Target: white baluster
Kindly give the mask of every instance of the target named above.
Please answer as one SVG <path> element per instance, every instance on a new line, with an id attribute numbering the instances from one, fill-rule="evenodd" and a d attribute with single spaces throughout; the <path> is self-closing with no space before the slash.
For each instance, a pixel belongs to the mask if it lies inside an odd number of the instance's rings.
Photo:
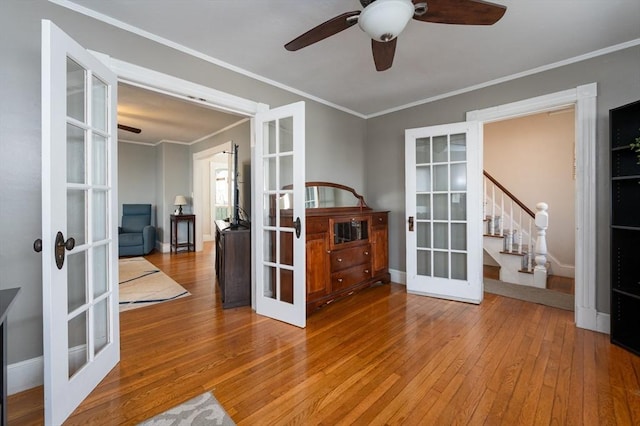
<path id="1" fill-rule="evenodd" d="M 532 240 L 533 242 L 532 233 L 532 222 L 530 218 L 529 220 L 529 235 L 528 254 L 528 258 L 527 271 L 530 272 L 532 271 L 532 266 L 533 250 L 532 252 L 533 247 Z"/>
<path id="2" fill-rule="evenodd" d="M 483 209 L 483 219 L 484 221 L 487 217 L 488 212 L 487 209 L 487 204 L 488 200 L 487 193 L 487 179 L 488 178 L 484 177 L 483 182 L 483 192 L 484 196 Z"/>
<path id="3" fill-rule="evenodd" d="M 519 231 L 520 231 L 518 235 L 518 254 L 522 254 L 523 250 L 522 251 L 523 241 L 523 235 L 522 228 L 523 230 L 522 217 L 522 209 L 520 209 L 519 222 Z"/>
<path id="4" fill-rule="evenodd" d="M 495 210 L 496 206 L 495 197 L 495 184 L 493 184 L 492 187 L 492 212 L 490 226 L 490 233 L 491 235 L 495 235 Z"/>
<path id="5" fill-rule="evenodd" d="M 504 235 L 504 192 L 501 191 L 501 202 L 500 211 L 501 217 L 499 229 L 499 234 L 502 238 Z"/>
<path id="6" fill-rule="evenodd" d="M 546 267 L 547 257 L 546 231 L 548 227 L 548 204 L 541 202 L 536 205 L 537 211 L 535 217 L 535 223 L 537 231 L 537 236 L 535 248 L 535 259 L 536 265 L 534 269 L 534 285 L 537 287 L 546 288 L 547 271 Z"/>
<path id="7" fill-rule="evenodd" d="M 513 253 L 513 246 L 514 226 L 513 205 L 513 201 L 511 198 L 510 203 L 510 220 L 509 241 L 508 248 L 509 253 Z"/>

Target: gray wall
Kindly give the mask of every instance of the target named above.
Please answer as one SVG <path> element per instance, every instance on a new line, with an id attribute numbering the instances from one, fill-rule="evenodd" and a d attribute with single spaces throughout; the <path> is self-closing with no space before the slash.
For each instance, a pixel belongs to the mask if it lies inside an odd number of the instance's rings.
<path id="1" fill-rule="evenodd" d="M 156 156 L 156 147 L 136 144 L 124 143 L 118 143 L 118 183 L 119 223 L 121 223 L 122 211 L 122 204 L 152 204 L 152 224 L 156 224 Z"/>
<path id="2" fill-rule="evenodd" d="M 22 287 L 22 291 L 8 319 L 8 362 L 13 363 L 42 356 L 42 283 L 41 256 L 32 251 L 33 240 L 41 236 L 41 95 L 40 91 L 41 19 L 49 19 L 87 48 L 105 53 L 121 60 L 169 74 L 258 102 L 278 106 L 301 100 L 299 96 L 251 79 L 73 12 L 43 0 L 2 0 L 0 25 L 0 177 L 0 288 Z M 365 121 L 307 99 L 307 158 L 308 178 L 322 180 L 339 180 L 348 185 L 363 189 L 365 160 L 363 153 Z M 156 152 L 157 171 L 166 165 L 170 166 L 162 176 L 156 175 L 156 206 L 168 202 L 172 206 L 174 196 L 185 191 L 190 195 L 190 152 L 188 147 L 163 147 Z M 157 209 L 157 222 L 166 228 L 170 211 Z M 185 160 L 185 167 L 174 168 L 173 155 Z M 168 237 L 160 228 L 159 239 L 168 242 Z"/>
<path id="3" fill-rule="evenodd" d="M 596 189 L 597 197 L 597 226 L 596 233 L 597 255 L 597 310 L 603 312 L 609 312 L 609 291 L 610 287 L 609 266 L 609 199 L 609 157 L 608 110 L 640 99 L 640 47 L 634 47 L 625 50 L 460 95 L 368 120 L 365 156 L 368 166 L 365 170 L 367 184 L 366 199 L 377 207 L 391 210 L 389 228 L 390 268 L 405 271 L 405 225 L 404 168 L 404 129 L 464 121 L 466 112 L 504 104 L 573 88 L 583 84 L 598 82 L 597 115 Z"/>

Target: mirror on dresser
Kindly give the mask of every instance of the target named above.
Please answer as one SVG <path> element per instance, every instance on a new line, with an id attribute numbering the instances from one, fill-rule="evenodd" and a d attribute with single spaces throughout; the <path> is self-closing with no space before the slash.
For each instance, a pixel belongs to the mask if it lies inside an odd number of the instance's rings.
<path id="1" fill-rule="evenodd" d="M 388 212 L 373 210 L 366 203 L 363 197 L 352 188 L 340 184 L 328 182 L 307 182 L 305 202 L 306 206 L 306 305 L 308 314 L 329 303 L 379 282 L 388 283 L 390 279 L 388 267 Z M 293 227 L 292 211 L 286 207 L 292 202 L 287 195 L 278 200 L 281 208 L 281 225 Z M 280 249 L 286 251 L 289 244 L 283 244 Z M 286 284 L 282 283 L 283 292 L 286 293 Z M 292 254 L 283 252 L 284 258 Z"/>

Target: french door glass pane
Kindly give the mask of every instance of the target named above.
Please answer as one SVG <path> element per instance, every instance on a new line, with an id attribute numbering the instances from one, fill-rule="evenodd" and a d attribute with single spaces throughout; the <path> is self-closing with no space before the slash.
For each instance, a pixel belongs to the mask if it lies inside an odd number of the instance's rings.
<path id="1" fill-rule="evenodd" d="M 434 166 L 434 186 L 433 191 L 449 191 L 449 186 L 448 165 L 444 164 L 445 165 L 438 165 Z"/>
<path id="2" fill-rule="evenodd" d="M 107 191 L 99 190 L 95 190 L 93 193 L 93 205 L 91 206 L 93 213 L 93 240 L 94 242 L 103 240 L 107 238 L 107 225 L 108 227 L 107 218 Z"/>
<path id="3" fill-rule="evenodd" d="M 467 220 L 466 207 L 466 193 L 451 193 L 451 220 Z"/>
<path id="4" fill-rule="evenodd" d="M 447 194 L 433 194 L 433 205 L 434 211 L 433 215 L 435 220 L 448 220 L 449 216 L 448 207 L 449 207 L 448 196 Z"/>
<path id="5" fill-rule="evenodd" d="M 67 116 L 75 119 L 81 122 L 85 122 L 85 69 L 72 59 L 67 58 L 67 85 L 66 89 L 67 95 Z"/>
<path id="6" fill-rule="evenodd" d="M 69 367 L 68 374 L 70 378 L 86 364 L 88 360 L 87 333 L 87 313 L 85 311 L 68 321 L 68 351 Z"/>
<path id="7" fill-rule="evenodd" d="M 65 238 L 73 237 L 75 239 L 76 245 L 81 245 L 86 243 L 86 220 L 85 216 L 86 196 L 86 191 L 79 189 L 67 189 L 67 234 Z"/>
<path id="8" fill-rule="evenodd" d="M 431 250 L 417 250 L 416 254 L 417 256 L 417 274 L 423 276 L 431 276 Z"/>
<path id="9" fill-rule="evenodd" d="M 451 223 L 451 248 L 454 250 L 467 250 L 467 227 L 466 223 Z"/>
<path id="10" fill-rule="evenodd" d="M 107 245 L 101 245 L 93 248 L 93 266 L 92 270 L 93 276 L 93 296 L 96 298 L 104 294 L 108 289 L 108 277 L 109 279 L 108 270 L 108 262 Z"/>
<path id="11" fill-rule="evenodd" d="M 434 254 L 433 265 L 433 276 L 441 278 L 449 278 L 449 263 L 448 261 L 449 253 L 440 251 L 434 251 L 433 256 Z"/>
<path id="12" fill-rule="evenodd" d="M 107 130 L 107 85 L 105 84 L 95 76 L 92 76 L 92 126 L 97 129 L 104 132 Z"/>
<path id="13" fill-rule="evenodd" d="M 271 230 L 264 230 L 264 242 L 263 240 L 264 253 L 263 254 L 265 262 L 269 262 L 276 263 L 275 253 L 276 255 L 276 232 Z"/>
<path id="14" fill-rule="evenodd" d="M 293 155 L 281 155 L 279 158 L 280 164 L 279 189 L 292 184 L 293 182 Z"/>
<path id="15" fill-rule="evenodd" d="M 431 166 L 418 166 L 416 169 L 416 192 L 427 192 L 431 191 Z"/>
<path id="16" fill-rule="evenodd" d="M 86 150 L 85 145 L 85 131 L 78 127 L 67 123 L 67 182 L 72 183 L 85 183 L 85 154 Z"/>
<path id="17" fill-rule="evenodd" d="M 458 164 L 452 164 L 450 167 L 451 176 L 450 179 L 450 187 L 452 191 L 462 191 L 466 190 L 467 185 L 466 178 L 466 163 L 460 163 Z"/>
<path id="18" fill-rule="evenodd" d="M 280 301 L 289 303 L 294 304 L 293 282 L 294 274 L 292 270 L 284 269 L 280 269 L 280 281 L 281 285 L 280 292 Z"/>
<path id="19" fill-rule="evenodd" d="M 267 190 L 273 191 L 278 189 L 277 174 L 277 159 L 278 158 L 274 157 L 264 159 L 264 169 L 265 177 L 264 181 L 267 186 Z"/>
<path id="20" fill-rule="evenodd" d="M 441 249 L 449 249 L 449 223 L 440 223 L 438 222 L 433 224 L 433 244 L 434 248 Z"/>
<path id="21" fill-rule="evenodd" d="M 268 298 L 275 299 L 276 297 L 276 268 L 271 266 L 265 265 L 264 269 L 263 284 L 263 296 Z"/>
<path id="22" fill-rule="evenodd" d="M 467 257 L 466 253 L 457 253 L 453 252 L 455 253 L 451 253 L 451 279 L 467 280 Z"/>
<path id="23" fill-rule="evenodd" d="M 417 194 L 416 199 L 416 218 L 419 219 L 427 220 L 431 219 L 431 209 L 430 194 Z"/>
<path id="24" fill-rule="evenodd" d="M 279 151 L 280 153 L 293 151 L 293 117 L 285 117 L 278 121 L 280 129 L 279 136 L 280 142 Z"/>
<path id="25" fill-rule="evenodd" d="M 93 137 L 92 152 L 93 160 L 92 164 L 93 174 L 93 185 L 107 185 L 107 170 L 108 166 L 107 157 L 107 139 L 94 133 Z"/>
<path id="26" fill-rule="evenodd" d="M 281 252 L 280 258 L 278 261 L 280 264 L 292 266 L 293 264 L 293 251 L 294 253 L 293 242 L 294 236 L 292 232 L 284 231 L 280 231 L 280 254 Z"/>
<path id="27" fill-rule="evenodd" d="M 96 355 L 109 343 L 109 329 L 108 304 L 109 298 L 105 298 L 94 305 L 94 325 L 93 329 L 94 337 L 94 349 L 93 354 Z"/>
<path id="28" fill-rule="evenodd" d="M 431 222 L 418 222 L 416 228 L 417 248 L 431 248 Z"/>
<path id="29" fill-rule="evenodd" d="M 69 313 L 84 305 L 87 301 L 86 268 L 85 257 L 87 252 L 83 251 L 82 252 L 70 254 L 66 254 L 65 259 L 65 263 L 67 267 L 68 278 L 67 301 L 67 312 Z"/>
<path id="30" fill-rule="evenodd" d="M 274 154 L 276 153 L 277 144 L 276 131 L 276 121 L 271 121 L 264 124 L 265 128 L 264 129 L 264 146 L 263 150 L 265 155 Z"/>
<path id="31" fill-rule="evenodd" d="M 448 151 L 448 138 L 445 134 L 444 136 L 437 136 L 433 137 L 433 163 L 443 163 L 449 161 Z"/>
<path id="32" fill-rule="evenodd" d="M 421 138 L 416 140 L 416 164 L 422 164 L 431 162 L 431 152 L 430 154 L 431 145 L 430 138 Z"/>
<path id="33" fill-rule="evenodd" d="M 451 161 L 466 161 L 466 134 L 454 134 L 450 135 L 451 151 Z"/>

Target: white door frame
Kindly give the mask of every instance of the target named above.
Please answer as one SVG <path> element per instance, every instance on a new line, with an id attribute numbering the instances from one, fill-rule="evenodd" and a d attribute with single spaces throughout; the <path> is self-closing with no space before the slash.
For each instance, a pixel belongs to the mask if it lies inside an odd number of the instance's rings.
<path id="1" fill-rule="evenodd" d="M 209 170 L 209 163 L 214 156 L 223 152 L 231 152 L 232 148 L 232 142 L 230 141 L 193 154 L 193 211 L 196 217 L 203 218 L 203 194 L 207 189 L 203 183 L 203 176 L 206 170 Z M 196 244 L 195 251 L 203 251 L 203 231 L 198 231 L 195 240 Z M 214 235 L 215 231 L 212 229 L 210 234 Z M 200 230 L 205 229 L 201 225 Z"/>
<path id="2" fill-rule="evenodd" d="M 121 82 L 172 96 L 219 110 L 240 114 L 251 117 L 250 128 L 251 163 L 255 165 L 255 131 L 254 118 L 256 113 L 269 110 L 269 105 L 236 96 L 205 86 L 113 58 L 103 53 L 91 51 L 95 55 L 113 71 Z M 251 232 L 251 244 L 252 248 L 256 246 L 255 233 Z M 255 283 L 255 266 L 252 261 L 252 282 Z M 251 221 L 255 222 L 256 211 L 252 208 Z M 254 293 L 252 290 L 252 308 L 255 309 Z M 256 191 L 252 183 L 252 192 Z"/>
<path id="3" fill-rule="evenodd" d="M 575 264 L 575 320 L 578 327 L 589 329 L 605 333 L 609 332 L 609 315 L 596 311 L 596 194 L 595 169 L 597 101 L 597 82 L 567 90 L 499 106 L 467 112 L 466 120 L 487 123 L 556 109 L 569 105 L 575 105 L 576 173 L 575 210 L 576 241 Z"/>

